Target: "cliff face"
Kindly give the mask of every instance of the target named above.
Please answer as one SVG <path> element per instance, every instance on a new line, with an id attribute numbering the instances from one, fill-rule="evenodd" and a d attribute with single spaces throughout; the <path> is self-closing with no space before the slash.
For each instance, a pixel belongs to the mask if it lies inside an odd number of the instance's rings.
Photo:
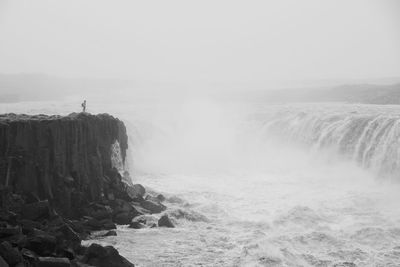
<path id="1" fill-rule="evenodd" d="M 9 114 L 0 115 L 0 185 L 11 186 L 13 191 L 41 199 L 48 199 L 66 213 L 72 212 L 71 205 L 80 205 L 81 200 L 90 201 L 100 199 L 105 190 L 105 183 L 109 184 L 115 174 L 111 160 L 111 149 L 117 140 L 119 144 L 123 161 L 128 147 L 126 129 L 123 122 L 107 114 L 93 115 L 85 113 L 74 113 L 64 117 L 40 115 L 33 116 Z"/>

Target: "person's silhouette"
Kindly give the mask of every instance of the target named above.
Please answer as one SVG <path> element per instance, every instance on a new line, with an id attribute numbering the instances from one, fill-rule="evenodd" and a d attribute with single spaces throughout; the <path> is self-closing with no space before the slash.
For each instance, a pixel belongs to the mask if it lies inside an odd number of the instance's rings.
<path id="1" fill-rule="evenodd" d="M 86 100 L 84 100 L 84 101 L 81 105 L 84 113 L 85 111 L 86 113 Z"/>

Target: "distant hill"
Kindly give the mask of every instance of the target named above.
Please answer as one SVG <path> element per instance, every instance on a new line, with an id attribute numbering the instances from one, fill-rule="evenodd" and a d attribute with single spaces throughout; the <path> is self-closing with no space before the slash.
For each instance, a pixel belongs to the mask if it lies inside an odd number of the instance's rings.
<path id="1" fill-rule="evenodd" d="M 396 84 L 390 85 L 371 85 L 367 84 L 361 85 L 345 85 L 337 87 L 327 90 L 326 94 L 319 96 L 323 99 L 324 97 L 328 99 L 339 101 L 343 101 L 352 103 L 356 102 L 358 103 L 381 104 L 400 104 L 400 83 Z"/>
<path id="2" fill-rule="evenodd" d="M 162 94 L 175 96 L 178 97 L 184 93 L 189 96 L 193 93 L 199 94 L 213 92 L 211 95 L 215 95 L 224 99 L 241 101 L 245 100 L 252 101 L 272 103 L 311 102 L 340 102 L 357 103 L 380 104 L 400 104 L 400 83 L 388 85 L 376 84 L 351 84 L 338 86 L 324 87 L 313 87 L 290 89 L 262 90 L 260 86 L 255 89 L 249 85 L 236 85 L 245 89 L 232 88 L 235 86 L 222 86 L 214 90 L 201 85 L 189 86 L 191 85 L 157 84 L 145 83 L 139 84 L 129 80 L 110 79 L 64 78 L 42 74 L 0 74 L 0 103 L 10 102 L 27 101 L 59 100 L 69 96 L 78 96 L 97 95 L 109 97 L 114 97 L 118 94 L 123 97 L 125 95 L 136 97 L 142 96 L 146 94 L 151 97 Z"/>

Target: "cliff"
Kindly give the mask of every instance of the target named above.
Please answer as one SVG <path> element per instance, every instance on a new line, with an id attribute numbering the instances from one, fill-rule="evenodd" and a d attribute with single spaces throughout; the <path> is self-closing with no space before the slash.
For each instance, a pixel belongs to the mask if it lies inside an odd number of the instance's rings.
<path id="1" fill-rule="evenodd" d="M 110 184 L 110 177 L 115 176 L 115 170 L 112 165 L 111 156 L 113 145 L 118 141 L 123 162 L 128 148 L 126 129 L 123 122 L 107 114 L 91 115 L 87 113 L 73 113 L 67 116 L 55 116 L 37 115 L 33 116 L 10 114 L 0 115 L 0 184 L 7 187 L 11 187 L 14 192 L 30 196 L 36 199 L 48 199 L 54 207 L 59 207 L 60 212 L 68 216 L 76 215 L 73 206 L 79 207 L 82 201 L 90 202 L 100 199 L 106 192 L 105 184 Z"/>

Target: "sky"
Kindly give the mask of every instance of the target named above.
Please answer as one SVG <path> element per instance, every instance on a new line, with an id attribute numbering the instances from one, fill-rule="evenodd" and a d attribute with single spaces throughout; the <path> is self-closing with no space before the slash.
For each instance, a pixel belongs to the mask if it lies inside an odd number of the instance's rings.
<path id="1" fill-rule="evenodd" d="M 200 1 L 186 0 L 106 1 L 102 0 L 34 0 L 0 0 L 0 73 L 43 73 L 65 77 L 82 77 L 127 79 L 143 83 L 222 83 L 250 83 L 263 85 L 277 81 L 327 79 L 361 79 L 400 76 L 400 0 L 277 0 L 273 1 L 263 0 L 204 0 Z"/>

